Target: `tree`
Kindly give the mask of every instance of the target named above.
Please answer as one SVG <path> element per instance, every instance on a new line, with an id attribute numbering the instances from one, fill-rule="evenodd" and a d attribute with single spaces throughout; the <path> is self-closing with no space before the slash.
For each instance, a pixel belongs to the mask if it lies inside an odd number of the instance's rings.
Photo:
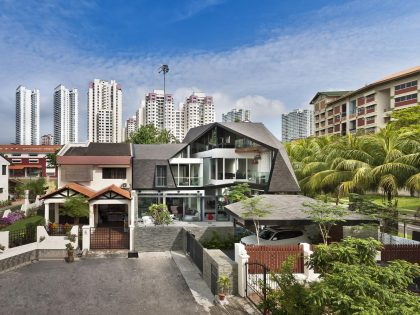
<path id="1" fill-rule="evenodd" d="M 393 111 L 391 115 L 392 120 L 390 123 L 395 129 L 400 131 L 405 132 L 415 133 L 419 138 L 420 134 L 420 106 L 415 106 L 407 108 Z"/>
<path id="2" fill-rule="evenodd" d="M 40 196 L 45 194 L 46 187 L 45 189 L 46 182 L 45 178 L 41 177 L 37 179 L 31 179 L 25 183 L 22 184 L 17 187 L 16 186 L 16 191 L 20 196 L 25 190 L 29 190 L 29 198 L 33 200 L 35 199 L 38 194 Z"/>
<path id="3" fill-rule="evenodd" d="M 247 199 L 251 196 L 251 190 L 248 184 L 247 183 L 243 183 L 241 184 L 237 184 L 233 186 L 230 187 L 226 195 L 229 202 L 232 203 L 238 202 Z"/>
<path id="4" fill-rule="evenodd" d="M 252 218 L 254 225 L 256 233 L 257 241 L 258 246 L 259 244 L 259 234 L 260 226 L 259 219 L 271 213 L 269 210 L 265 209 L 262 208 L 261 203 L 262 197 L 260 196 L 254 196 L 256 197 L 246 199 L 241 201 L 243 206 L 246 210 L 241 214 L 246 218 Z M 268 208 L 267 204 L 265 207 Z"/>
<path id="5" fill-rule="evenodd" d="M 60 150 L 60 148 L 53 153 L 48 153 L 47 156 L 47 161 L 48 167 L 57 167 L 57 155 Z"/>
<path id="6" fill-rule="evenodd" d="M 331 229 L 337 222 L 344 221 L 343 217 L 347 214 L 346 210 L 338 206 L 322 202 L 315 202 L 311 203 L 306 203 L 303 205 L 310 208 L 303 211 L 308 214 L 313 221 L 318 224 L 321 235 L 323 239 L 324 244 L 328 244 L 329 234 Z"/>
<path id="7" fill-rule="evenodd" d="M 151 216 L 153 218 L 155 226 L 156 225 L 168 225 L 172 223 L 173 221 L 170 212 L 169 212 L 166 204 L 152 204 L 149 208 L 147 212 L 147 215 Z"/>
<path id="8" fill-rule="evenodd" d="M 128 142 L 136 144 L 161 144 L 173 142 L 177 142 L 175 138 L 169 131 L 165 129 L 160 131 L 152 124 L 146 124 L 148 125 L 143 125 L 136 131 L 131 134 Z"/>
<path id="9" fill-rule="evenodd" d="M 66 198 L 61 211 L 62 214 L 74 218 L 75 222 L 74 220 L 75 225 L 79 225 L 79 218 L 84 217 L 88 217 L 89 215 L 89 208 L 87 200 L 85 197 L 78 195 L 79 196 L 75 196 Z"/>

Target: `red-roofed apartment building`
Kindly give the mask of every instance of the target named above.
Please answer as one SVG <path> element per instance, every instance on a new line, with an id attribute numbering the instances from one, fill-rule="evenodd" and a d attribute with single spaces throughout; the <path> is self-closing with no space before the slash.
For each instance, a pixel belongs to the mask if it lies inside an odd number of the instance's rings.
<path id="1" fill-rule="evenodd" d="M 59 145 L 24 145 L 9 144 L 5 145 L 0 145 L 0 153 L 10 162 L 9 171 L 10 178 L 46 177 L 48 176 L 55 177 L 56 175 L 56 171 L 55 167 L 49 165 L 47 157 L 47 154 L 54 153 L 62 147 Z"/>
<path id="2" fill-rule="evenodd" d="M 381 128 L 385 127 L 390 120 L 390 114 L 395 110 L 397 110 L 420 105 L 419 89 L 420 73 L 420 65 L 391 75 L 353 91 L 334 91 L 318 92 L 310 102 L 314 107 L 314 125 L 315 136 L 321 136 L 331 134 L 337 134 L 344 135 L 361 130 L 370 133 L 376 132 Z"/>

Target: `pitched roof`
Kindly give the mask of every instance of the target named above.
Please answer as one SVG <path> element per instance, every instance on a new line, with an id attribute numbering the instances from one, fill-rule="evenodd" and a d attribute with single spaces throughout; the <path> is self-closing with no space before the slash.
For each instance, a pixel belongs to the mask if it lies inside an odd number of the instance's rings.
<path id="1" fill-rule="evenodd" d="M 95 143 L 91 142 L 88 146 L 73 146 L 68 149 L 62 156 L 131 156 L 130 144 L 120 143 Z"/>
<path id="2" fill-rule="evenodd" d="M 300 195 L 259 195 L 262 197 L 260 205 L 264 208 L 268 209 L 270 213 L 259 219 L 260 224 L 271 225 L 300 225 L 313 223 L 313 222 L 309 214 L 305 213 L 305 210 L 309 210 L 309 208 L 303 204 L 316 201 L 314 199 Z M 243 206 L 242 202 L 238 202 L 224 206 L 232 216 L 244 220 L 246 224 L 252 222 L 252 217 L 245 218 L 243 213 L 247 211 Z M 372 222 L 377 222 L 377 219 L 373 219 L 365 215 L 352 212 L 343 218 L 347 221 L 342 223 L 345 225 L 349 225 Z"/>
<path id="3" fill-rule="evenodd" d="M 95 193 L 96 192 L 87 187 L 86 186 L 75 183 L 70 183 L 66 185 L 48 194 L 47 194 L 40 198 L 41 199 L 47 199 L 54 195 L 62 192 L 69 189 L 74 191 L 88 198 L 92 197 Z"/>
<path id="4" fill-rule="evenodd" d="M 322 92 L 317 92 L 315 96 L 314 96 L 310 102 L 310 104 L 313 104 L 317 98 L 321 95 L 323 95 L 331 97 L 340 97 L 344 95 L 353 92 L 351 91 L 320 91 Z"/>
<path id="5" fill-rule="evenodd" d="M 276 159 L 270 183 L 269 192 L 296 192 L 301 191 L 292 166 L 287 153 L 282 144 L 262 123 L 238 122 L 226 122 L 224 123 L 214 123 L 191 129 L 190 130 L 184 140 L 184 143 L 188 143 L 192 142 L 209 130 L 217 126 L 220 126 L 235 133 L 243 135 L 263 145 L 268 146 L 275 150 L 278 150 L 278 155 Z"/>
<path id="6" fill-rule="evenodd" d="M 187 146 L 189 144 L 183 143 L 178 144 L 172 143 L 166 144 L 133 144 L 133 156 L 135 160 L 167 160 L 171 158 Z"/>
<path id="7" fill-rule="evenodd" d="M 119 187 L 115 185 L 111 185 L 97 192 L 88 199 L 91 200 L 96 199 L 99 197 L 103 195 L 108 192 L 113 192 L 127 199 L 130 199 L 131 201 L 131 196 L 130 192 Z"/>

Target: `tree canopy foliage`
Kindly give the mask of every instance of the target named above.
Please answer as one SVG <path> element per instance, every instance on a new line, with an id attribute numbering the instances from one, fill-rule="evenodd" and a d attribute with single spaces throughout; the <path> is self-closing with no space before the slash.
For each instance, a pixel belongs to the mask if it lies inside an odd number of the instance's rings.
<path id="1" fill-rule="evenodd" d="M 177 142 L 175 138 L 170 131 L 165 129 L 159 130 L 152 124 L 146 124 L 148 125 L 143 125 L 136 131 L 132 133 L 128 141 L 128 142 L 136 144 L 163 144 L 173 142 Z"/>
<path id="2" fill-rule="evenodd" d="M 376 264 L 375 258 L 376 252 L 380 247 L 380 243 L 372 239 L 362 240 L 364 239 L 347 238 L 341 242 L 330 245 L 320 245 L 316 248 L 308 263 L 317 270 L 321 272 L 320 281 L 309 283 L 299 283 L 293 275 L 293 261 L 287 261 L 282 266 L 280 274 L 271 274 L 272 279 L 277 283 L 281 290 L 272 289 L 273 286 L 267 287 L 267 301 L 260 306 L 267 309 L 270 314 L 312 314 L 316 315 L 331 314 L 408 314 L 417 314 L 420 307 L 420 300 L 417 295 L 409 291 L 408 287 L 412 282 L 414 278 L 420 276 L 420 268 L 418 264 L 412 264 L 405 261 L 394 261 L 383 267 Z"/>
<path id="3" fill-rule="evenodd" d="M 72 196 L 74 197 L 70 197 L 66 198 L 62 208 L 60 212 L 64 215 L 66 215 L 75 219 L 75 225 L 79 224 L 79 218 L 84 217 L 88 217 L 89 215 L 89 208 L 88 203 L 86 198 L 82 196 Z"/>
<path id="4" fill-rule="evenodd" d="M 169 212 L 166 204 L 152 204 L 148 209 L 147 214 L 153 218 L 155 226 L 156 225 L 167 225 L 172 223 L 173 221 Z"/>
<path id="5" fill-rule="evenodd" d="M 251 190 L 248 183 L 240 183 L 242 184 L 237 184 L 229 188 L 226 195 L 229 202 L 232 203 L 238 202 L 246 199 L 250 197 L 251 195 Z"/>
<path id="6" fill-rule="evenodd" d="M 339 198 L 350 193 L 363 193 L 367 191 L 381 190 L 390 201 L 398 194 L 398 190 L 404 188 L 410 190 L 413 194 L 420 191 L 420 139 L 414 132 L 405 132 L 396 128 L 392 123 L 375 134 L 351 134 L 344 136 L 329 136 L 296 140 L 285 145 L 303 193 L 310 196 L 315 196 L 319 194 L 331 194 L 337 198 L 337 204 Z"/>

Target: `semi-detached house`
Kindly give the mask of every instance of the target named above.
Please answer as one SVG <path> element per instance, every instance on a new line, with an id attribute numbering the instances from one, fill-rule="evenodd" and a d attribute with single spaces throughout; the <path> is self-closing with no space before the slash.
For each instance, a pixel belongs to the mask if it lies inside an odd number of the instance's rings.
<path id="1" fill-rule="evenodd" d="M 273 193 L 292 194 L 299 192 L 299 186 L 286 152 L 280 141 L 261 123 L 213 123 L 191 129 L 181 144 L 119 144 L 97 143 L 73 144 L 66 145 L 58 154 L 58 190 L 44 197 L 46 208 L 45 216 L 48 221 L 63 222 L 69 218 L 59 218 L 59 207 L 67 197 L 78 195 L 86 197 L 89 203 L 90 217 L 84 222 L 92 228 L 92 240 L 98 227 L 124 227 L 124 232 L 131 232 L 152 203 L 165 203 L 175 219 L 185 221 L 229 221 L 230 219 L 224 208 L 226 201 L 224 195 L 229 187 L 238 183 L 248 183 L 254 192 L 269 194 Z"/>

